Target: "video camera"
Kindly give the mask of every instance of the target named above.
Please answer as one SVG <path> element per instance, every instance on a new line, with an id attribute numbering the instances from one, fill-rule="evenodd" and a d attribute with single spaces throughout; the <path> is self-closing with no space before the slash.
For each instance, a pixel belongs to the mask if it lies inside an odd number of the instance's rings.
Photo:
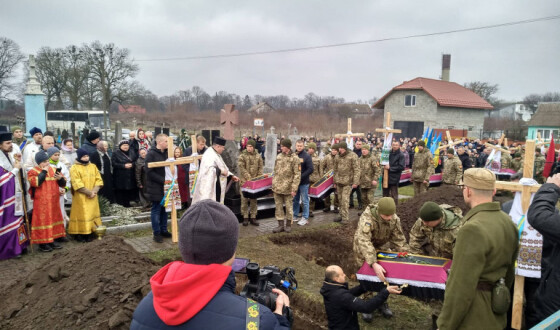
<path id="1" fill-rule="evenodd" d="M 279 289 L 285 293 L 290 297 L 297 288 L 297 281 L 295 277 L 295 271 L 291 266 L 282 270 L 275 266 L 266 266 L 261 269 L 258 263 L 248 263 L 246 267 L 246 272 L 248 280 L 241 292 L 240 296 L 248 298 L 268 307 L 273 311 L 276 309 L 276 303 L 277 295 L 271 289 Z M 282 314 L 286 316 L 291 323 L 293 319 L 292 311 L 289 307 L 285 307 Z"/>

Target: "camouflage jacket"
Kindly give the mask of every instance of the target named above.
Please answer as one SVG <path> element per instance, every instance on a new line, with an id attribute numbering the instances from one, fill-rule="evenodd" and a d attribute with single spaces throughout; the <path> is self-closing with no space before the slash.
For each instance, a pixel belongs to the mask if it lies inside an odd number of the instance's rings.
<path id="1" fill-rule="evenodd" d="M 501 164 L 501 169 L 510 169 L 512 166 L 512 158 L 510 154 L 502 151 L 500 160 Z"/>
<path id="2" fill-rule="evenodd" d="M 242 185 L 247 181 L 255 177 L 259 176 L 263 174 L 263 162 L 262 158 L 258 152 L 249 153 L 246 149 L 241 154 L 238 160 L 238 164 L 240 175 L 240 185 Z"/>
<path id="3" fill-rule="evenodd" d="M 434 173 L 433 156 L 427 148 L 425 148 L 421 151 L 415 153 L 412 168 L 412 181 L 418 182 L 429 181 L 430 176 Z"/>
<path id="4" fill-rule="evenodd" d="M 463 173 L 462 163 L 458 158 L 454 156 L 453 158 L 449 159 L 449 158 L 445 160 L 444 165 L 442 176 L 442 180 L 444 183 L 457 185 L 460 181 Z"/>
<path id="5" fill-rule="evenodd" d="M 424 225 L 420 218 L 416 221 L 409 234 L 409 244 L 411 253 L 452 259 L 453 253 L 454 242 L 458 232 L 464 222 L 461 209 L 457 207 L 453 207 L 442 203 L 441 207 L 443 214 L 443 220 L 439 225 L 433 228 Z"/>
<path id="6" fill-rule="evenodd" d="M 309 178 L 310 184 L 311 185 L 320 180 L 323 174 L 321 171 L 321 161 L 316 152 L 312 155 L 310 155 L 312 159 L 313 169 L 313 171 Z"/>
<path id="7" fill-rule="evenodd" d="M 323 173 L 323 175 L 334 168 L 334 164 L 335 158 L 337 156 L 334 156 L 330 153 L 329 152 L 321 161 L 321 173 Z"/>
<path id="8" fill-rule="evenodd" d="M 290 151 L 289 154 L 279 153 L 275 162 L 273 182 L 272 185 L 272 189 L 274 193 L 287 195 L 293 192 L 297 192 L 301 178 L 300 159 L 296 154 Z"/>
<path id="9" fill-rule="evenodd" d="M 354 253 L 357 260 L 365 260 L 370 266 L 377 261 L 377 249 L 388 243 L 391 245 L 390 248 L 397 251 L 408 251 L 408 246 L 401 225 L 399 217 L 395 214 L 390 221 L 383 220 L 378 214 L 377 209 L 377 205 L 369 205 L 361 215 L 354 237 L 353 246 Z"/>
<path id="10" fill-rule="evenodd" d="M 381 173 L 381 168 L 378 159 L 370 153 L 366 156 L 362 155 L 359 159 L 360 169 L 360 187 L 368 189 L 368 188 L 372 188 L 372 181 L 377 181 Z"/>
<path id="11" fill-rule="evenodd" d="M 534 164 L 534 175 L 535 177 L 540 176 L 542 176 L 543 173 L 546 160 L 544 156 L 543 155 L 539 155 L 541 156 L 535 157 Z"/>
<path id="12" fill-rule="evenodd" d="M 360 172 L 358 158 L 357 154 L 347 149 L 343 155 L 340 154 L 336 155 L 334 165 L 334 183 L 342 185 L 359 185 L 360 177 Z"/>
<path id="13" fill-rule="evenodd" d="M 522 160 L 521 158 L 514 158 L 512 161 L 511 165 L 511 169 L 517 172 L 519 172 L 521 168 L 522 170 L 523 165 Z"/>

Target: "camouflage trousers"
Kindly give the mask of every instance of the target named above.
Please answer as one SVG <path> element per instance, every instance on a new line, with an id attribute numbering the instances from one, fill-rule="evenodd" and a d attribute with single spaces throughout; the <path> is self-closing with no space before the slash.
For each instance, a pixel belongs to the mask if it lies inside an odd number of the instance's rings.
<path id="1" fill-rule="evenodd" d="M 364 209 L 366 207 L 374 202 L 374 194 L 376 190 L 376 188 L 359 188 L 361 189 L 361 193 L 363 204 Z"/>
<path id="2" fill-rule="evenodd" d="M 276 220 L 287 220 L 291 224 L 293 221 L 293 196 L 290 194 L 280 194 L 274 193 L 275 209 L 275 216 Z M 286 212 L 284 212 L 284 204 L 286 209 Z"/>
<path id="3" fill-rule="evenodd" d="M 331 194 L 328 194 L 324 199 L 324 201 L 325 209 L 329 209 L 330 211 L 331 201 Z M 334 202 L 333 204 L 336 210 L 339 206 L 339 202 L 338 195 L 335 190 L 334 197 Z"/>
<path id="4" fill-rule="evenodd" d="M 250 217 L 254 219 L 257 217 L 257 199 L 251 199 L 245 198 L 242 193 L 241 196 L 241 212 L 242 216 L 246 219 Z M 250 208 L 250 213 L 249 210 L 249 206 Z"/>
<path id="5" fill-rule="evenodd" d="M 340 215 L 342 219 L 342 221 L 348 221 L 349 219 L 348 211 L 349 207 L 350 195 L 352 190 L 352 186 L 350 185 L 341 185 L 337 184 L 337 192 L 340 203 Z"/>
<path id="6" fill-rule="evenodd" d="M 429 184 L 426 184 L 422 182 L 419 182 L 413 181 L 414 195 L 415 196 L 416 196 L 422 193 L 427 192 Z"/>

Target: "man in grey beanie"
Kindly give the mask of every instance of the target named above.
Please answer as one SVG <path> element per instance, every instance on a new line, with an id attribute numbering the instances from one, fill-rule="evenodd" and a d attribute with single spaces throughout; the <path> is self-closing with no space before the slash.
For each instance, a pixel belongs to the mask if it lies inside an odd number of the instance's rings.
<path id="1" fill-rule="evenodd" d="M 235 258 L 239 231 L 237 218 L 227 207 L 213 200 L 205 199 L 191 206 L 179 221 L 179 250 L 183 260 L 170 263 L 158 271 L 150 280 L 152 291 L 140 303 L 134 313 L 130 329 L 170 329 L 177 326 L 181 329 L 216 329 L 220 328 L 237 329 L 247 329 L 247 311 L 248 304 L 246 298 L 235 295 L 235 274 L 231 267 Z M 282 314 L 283 306 L 289 306 L 289 297 L 280 290 L 273 289 L 278 295 L 275 312 L 258 303 L 258 329 L 290 329 L 290 323 Z"/>

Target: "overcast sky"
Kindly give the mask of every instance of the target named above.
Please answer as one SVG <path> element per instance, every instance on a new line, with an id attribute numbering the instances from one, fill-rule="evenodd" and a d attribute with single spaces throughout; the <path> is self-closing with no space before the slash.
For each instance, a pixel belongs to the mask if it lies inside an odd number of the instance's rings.
<path id="1" fill-rule="evenodd" d="M 135 60 L 155 59 L 265 51 L 398 37 L 482 26 L 556 15 L 560 15 L 560 0 L 538 1 L 515 0 L 423 1 L 306 1 L 302 0 L 260 1 L 162 1 L 132 0 L 80 1 L 50 1 L 3 0 L 0 9 L 0 35 L 15 40 L 26 54 L 34 54 L 41 46 L 62 47 L 98 40 L 128 49 Z M 560 91 L 560 19 L 534 23 L 444 35 L 286 53 L 227 58 L 174 61 L 138 61 L 140 72 L 135 79 L 160 97 L 197 85 L 210 93 L 223 90 L 241 95 L 286 95 L 299 98 L 309 92 L 344 97 L 347 101 L 380 97 L 396 85 L 419 76 L 438 79 L 441 73 L 441 54 L 451 53 L 451 80 L 461 84 L 478 80 L 500 85 L 498 97 L 505 100 L 520 100 L 528 94 Z"/>

